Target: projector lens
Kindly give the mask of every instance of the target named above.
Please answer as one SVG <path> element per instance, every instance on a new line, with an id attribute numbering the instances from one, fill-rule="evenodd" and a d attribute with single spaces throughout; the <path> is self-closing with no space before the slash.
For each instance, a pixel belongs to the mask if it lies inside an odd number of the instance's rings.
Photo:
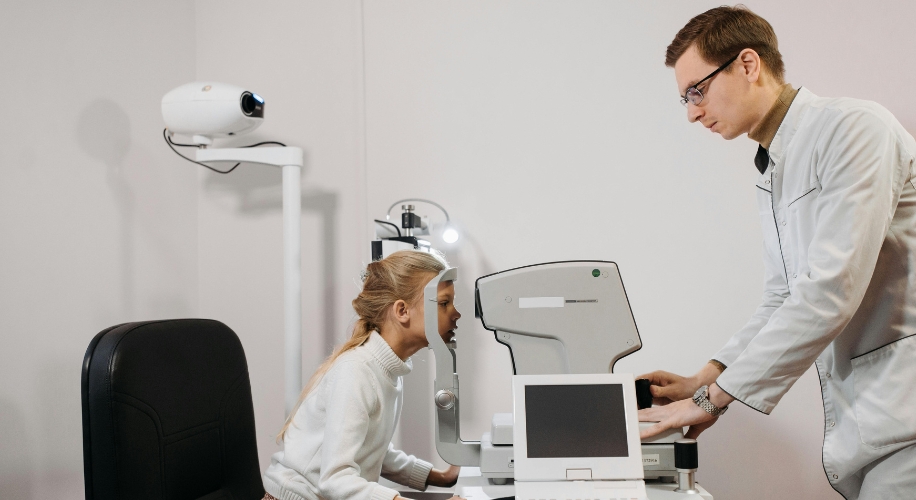
<path id="1" fill-rule="evenodd" d="M 256 118 L 264 118 L 264 100 L 261 96 L 245 90 L 240 97 L 240 106 L 244 115 Z"/>

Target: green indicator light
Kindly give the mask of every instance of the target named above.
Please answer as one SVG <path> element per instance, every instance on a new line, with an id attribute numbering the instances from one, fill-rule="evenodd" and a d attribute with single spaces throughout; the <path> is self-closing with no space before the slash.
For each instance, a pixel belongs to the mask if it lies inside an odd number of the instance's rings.
<path id="1" fill-rule="evenodd" d="M 593 269 L 592 274 L 593 277 L 599 277 L 601 273 L 599 269 Z"/>

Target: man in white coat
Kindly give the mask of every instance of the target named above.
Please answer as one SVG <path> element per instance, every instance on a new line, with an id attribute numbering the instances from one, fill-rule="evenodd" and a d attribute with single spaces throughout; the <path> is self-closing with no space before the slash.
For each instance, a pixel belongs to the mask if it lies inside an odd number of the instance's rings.
<path id="1" fill-rule="evenodd" d="M 676 426 L 690 426 L 689 438 L 710 427 L 734 400 L 768 414 L 795 382 L 814 363 L 820 379 L 825 415 L 823 466 L 830 485 L 847 499 L 916 499 L 916 183 L 916 142 L 887 110 L 875 103 L 847 98 L 823 98 L 784 82 L 784 67 L 771 25 L 744 7 L 719 7 L 691 19 L 667 49 L 666 65 L 674 68 L 677 84 L 690 122 L 697 122 L 728 140 L 745 134 L 760 144 L 754 163 L 760 174 L 755 188 L 764 234 L 766 284 L 762 301 L 753 316 L 697 374 L 686 378 L 665 372 L 649 373 L 653 395 L 671 403 L 640 411 L 640 420 L 659 422 L 642 433 L 644 438 Z"/>

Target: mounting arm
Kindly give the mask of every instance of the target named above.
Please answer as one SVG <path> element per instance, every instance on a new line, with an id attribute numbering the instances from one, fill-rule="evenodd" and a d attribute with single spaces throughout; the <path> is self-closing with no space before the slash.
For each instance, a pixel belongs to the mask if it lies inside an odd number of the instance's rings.
<path id="1" fill-rule="evenodd" d="M 436 447 L 439 454 L 445 461 L 453 465 L 464 466 L 480 466 L 480 443 L 476 441 L 462 441 L 460 437 L 460 398 L 455 349 L 457 344 L 453 341 L 446 345 L 438 333 L 438 314 L 437 299 L 439 282 L 457 281 L 457 268 L 447 268 L 427 284 L 424 290 L 424 322 L 426 337 L 435 357 L 436 377 L 434 383 L 434 403 L 436 407 Z"/>

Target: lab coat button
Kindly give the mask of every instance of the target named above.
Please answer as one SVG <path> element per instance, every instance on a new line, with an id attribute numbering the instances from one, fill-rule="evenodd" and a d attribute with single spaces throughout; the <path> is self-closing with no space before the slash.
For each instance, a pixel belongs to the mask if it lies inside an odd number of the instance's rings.
<path id="1" fill-rule="evenodd" d="M 797 278 L 799 276 L 797 274 L 793 274 L 793 278 Z"/>
<path id="2" fill-rule="evenodd" d="M 838 475 L 837 474 L 833 474 L 832 477 L 835 481 L 836 480 L 838 479 Z"/>
<path id="3" fill-rule="evenodd" d="M 782 221 L 782 225 L 785 226 L 786 225 L 786 221 Z"/>
<path id="4" fill-rule="evenodd" d="M 834 427 L 835 425 L 835 421 L 831 421 L 833 420 L 829 421 L 828 422 L 828 426 L 830 427 Z"/>
<path id="5" fill-rule="evenodd" d="M 770 184 L 770 180 L 765 180 L 765 184 Z"/>
<path id="6" fill-rule="evenodd" d="M 831 376 L 832 376 L 830 372 L 827 372 L 825 375 L 826 378 L 831 378 Z"/>

